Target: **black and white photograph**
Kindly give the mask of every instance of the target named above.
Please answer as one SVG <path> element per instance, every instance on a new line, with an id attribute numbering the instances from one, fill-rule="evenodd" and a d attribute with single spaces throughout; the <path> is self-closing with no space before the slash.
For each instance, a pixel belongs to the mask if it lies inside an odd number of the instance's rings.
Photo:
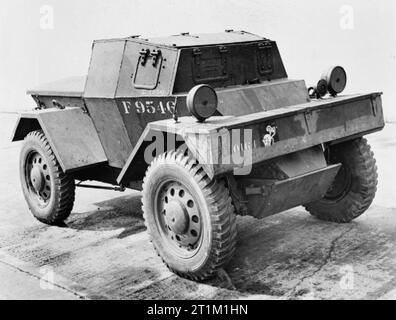
<path id="1" fill-rule="evenodd" d="M 231 316 L 254 315 L 248 301 L 343 300 L 396 300 L 396 173 L 394 165 L 396 154 L 396 1 L 340 0 L 331 1 L 243 0 L 0 0 L 0 300 L 110 300 L 146 303 L 139 312 L 151 319 L 220 315 Z"/>

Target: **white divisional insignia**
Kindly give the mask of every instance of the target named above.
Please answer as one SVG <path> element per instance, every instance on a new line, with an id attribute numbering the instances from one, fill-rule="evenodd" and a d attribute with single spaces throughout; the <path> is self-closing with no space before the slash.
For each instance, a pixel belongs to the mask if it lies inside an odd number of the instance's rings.
<path id="1" fill-rule="evenodd" d="M 275 142 L 274 138 L 276 134 L 276 127 L 274 126 L 269 126 L 271 125 L 267 126 L 266 131 L 269 132 L 265 135 L 264 136 L 262 141 L 263 141 L 265 147 L 267 147 L 272 146 Z"/>

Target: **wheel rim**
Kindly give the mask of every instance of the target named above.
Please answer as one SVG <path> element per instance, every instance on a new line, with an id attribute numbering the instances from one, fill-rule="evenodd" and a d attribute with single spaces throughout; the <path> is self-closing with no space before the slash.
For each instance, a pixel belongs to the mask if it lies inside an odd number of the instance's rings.
<path id="1" fill-rule="evenodd" d="M 179 182 L 171 180 L 162 183 L 157 190 L 155 198 L 156 200 L 156 206 L 155 210 L 157 227 L 163 239 L 167 244 L 169 249 L 175 254 L 185 258 L 193 256 L 198 251 L 202 241 L 202 220 L 201 211 L 199 207 L 197 199 L 193 195 L 193 194 L 186 186 Z"/>
<path id="2" fill-rule="evenodd" d="M 51 187 L 51 178 L 48 165 L 44 157 L 40 153 L 36 151 L 31 151 L 27 156 L 25 164 L 25 177 L 27 188 L 31 197 L 36 200 L 37 204 L 41 207 L 47 206 L 50 201 L 52 192 Z"/>

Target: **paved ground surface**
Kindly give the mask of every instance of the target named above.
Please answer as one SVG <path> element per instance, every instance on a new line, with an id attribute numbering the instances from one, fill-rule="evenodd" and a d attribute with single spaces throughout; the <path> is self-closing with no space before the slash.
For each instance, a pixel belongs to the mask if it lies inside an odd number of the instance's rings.
<path id="1" fill-rule="evenodd" d="M 385 131 L 371 136 L 370 141 L 377 157 L 380 177 L 377 198 L 368 213 L 349 225 L 340 225 L 318 221 L 299 208 L 262 220 L 245 217 L 238 218 L 238 246 L 235 257 L 227 268 L 216 279 L 204 284 L 200 284 L 182 279 L 168 272 L 149 244 L 142 218 L 139 193 L 133 192 L 118 194 L 113 192 L 79 189 L 73 213 L 64 227 L 48 227 L 34 220 L 28 210 L 19 187 L 18 158 L 20 143 L 12 144 L 8 142 L 16 119 L 14 114 L 0 114 L 0 202 L 2 206 L 0 213 L 0 298 L 5 299 L 143 299 L 220 299 L 225 298 L 252 299 L 396 299 L 396 186 L 395 182 L 396 136 L 396 125 L 388 125 Z"/>

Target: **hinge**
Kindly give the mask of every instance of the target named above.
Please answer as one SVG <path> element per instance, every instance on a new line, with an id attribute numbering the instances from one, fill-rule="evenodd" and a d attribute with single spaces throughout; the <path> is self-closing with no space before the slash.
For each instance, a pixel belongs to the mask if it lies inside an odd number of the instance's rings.
<path id="1" fill-rule="evenodd" d="M 154 50 L 151 52 L 152 60 L 152 65 L 155 67 L 157 64 L 161 55 L 161 50 Z"/>
<path id="2" fill-rule="evenodd" d="M 198 70 L 196 72 L 196 78 L 200 78 L 201 76 L 200 67 L 202 51 L 198 48 L 194 48 L 192 53 L 194 58 L 194 62 L 197 67 L 194 69 Z"/>
<path id="3" fill-rule="evenodd" d="M 88 108 L 87 108 L 85 99 L 83 99 L 83 106 L 82 107 L 83 113 L 85 113 L 89 115 L 89 113 Z"/>
<path id="4" fill-rule="evenodd" d="M 228 73 L 227 58 L 227 53 L 229 52 L 228 48 L 224 46 L 220 46 L 219 48 L 220 56 L 221 54 L 222 66 L 223 70 L 222 71 L 223 75 L 226 75 Z"/>
<path id="5" fill-rule="evenodd" d="M 61 110 L 65 109 L 65 106 L 61 104 L 58 100 L 55 99 L 53 100 L 52 101 L 53 106 Z"/>
<path id="6" fill-rule="evenodd" d="M 273 60 L 272 47 L 272 43 L 269 41 L 265 41 L 258 43 L 258 66 L 259 72 L 261 75 L 268 76 L 272 74 L 273 72 Z"/>
<path id="7" fill-rule="evenodd" d="M 198 56 L 202 54 L 202 53 L 201 49 L 197 48 L 193 49 L 193 56 Z"/>
<path id="8" fill-rule="evenodd" d="M 312 118 L 312 111 L 310 110 L 306 110 L 304 114 L 304 116 L 308 132 L 310 135 L 312 132 L 312 128 L 311 124 Z"/>
<path id="9" fill-rule="evenodd" d="M 36 100 L 38 105 L 32 110 L 39 110 L 46 109 L 46 105 L 41 101 L 39 100 L 39 96 L 35 95 L 35 100 Z"/>
<path id="10" fill-rule="evenodd" d="M 378 116 L 377 115 L 377 97 L 371 97 L 372 107 L 372 109 L 374 117 Z"/>
<path id="11" fill-rule="evenodd" d="M 258 46 L 259 50 L 263 50 L 272 48 L 272 45 L 270 41 L 266 41 L 258 43 Z"/>
<path id="12" fill-rule="evenodd" d="M 228 48 L 224 46 L 220 46 L 219 48 L 219 52 L 222 53 L 228 53 Z"/>
<path id="13" fill-rule="evenodd" d="M 145 66 L 144 65 L 146 64 L 148 57 L 150 53 L 150 50 L 148 49 L 141 49 L 139 53 L 141 58 L 141 65 Z"/>

